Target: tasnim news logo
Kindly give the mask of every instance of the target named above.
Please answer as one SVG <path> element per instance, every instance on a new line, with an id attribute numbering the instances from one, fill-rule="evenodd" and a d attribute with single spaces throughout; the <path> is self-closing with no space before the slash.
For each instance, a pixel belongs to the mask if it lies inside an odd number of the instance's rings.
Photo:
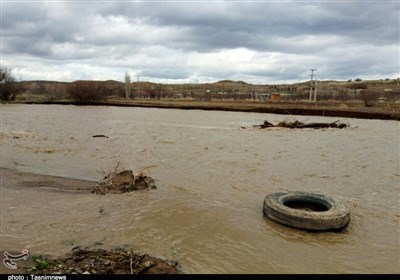
<path id="1" fill-rule="evenodd" d="M 29 252 L 27 249 L 23 249 L 21 252 L 21 254 L 15 255 L 13 255 L 7 252 L 4 252 L 5 259 L 4 257 L 3 263 L 7 268 L 12 269 L 17 269 L 17 263 L 13 261 L 22 260 L 27 260 L 29 257 Z"/>

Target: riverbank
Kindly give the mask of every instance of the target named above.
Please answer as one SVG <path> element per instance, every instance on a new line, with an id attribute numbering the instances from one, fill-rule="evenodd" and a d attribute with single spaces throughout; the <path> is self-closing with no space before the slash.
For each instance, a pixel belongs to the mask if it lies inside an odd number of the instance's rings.
<path id="1" fill-rule="evenodd" d="M 323 116 L 352 118 L 371 119 L 394 120 L 400 120 L 400 104 L 383 103 L 368 107 L 360 103 L 330 102 L 319 102 L 315 103 L 303 102 L 274 102 L 229 101 L 202 101 L 194 100 L 140 99 L 131 100 L 121 99 L 112 99 L 107 101 L 89 102 L 55 101 L 44 102 L 24 101 L 23 104 L 47 104 L 70 105 L 86 105 L 109 106 L 147 107 L 160 108 L 169 108 L 191 110 L 191 109 L 200 110 L 229 111 L 251 112 L 293 115 L 300 115 Z"/>

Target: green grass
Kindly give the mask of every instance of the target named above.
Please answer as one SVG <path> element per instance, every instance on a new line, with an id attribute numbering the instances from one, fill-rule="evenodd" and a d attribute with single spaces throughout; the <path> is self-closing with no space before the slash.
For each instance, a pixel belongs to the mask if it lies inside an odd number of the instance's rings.
<path id="1" fill-rule="evenodd" d="M 39 271 L 48 269 L 53 266 L 52 265 L 52 264 L 48 259 L 48 258 L 41 255 L 37 256 L 32 256 L 34 263 L 32 266 L 27 269 L 28 272 Z"/>

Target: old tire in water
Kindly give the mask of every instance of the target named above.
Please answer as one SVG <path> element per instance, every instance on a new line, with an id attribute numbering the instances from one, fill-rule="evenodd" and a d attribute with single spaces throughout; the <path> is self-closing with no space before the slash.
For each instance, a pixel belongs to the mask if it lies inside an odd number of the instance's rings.
<path id="1" fill-rule="evenodd" d="M 344 228 L 350 221 L 350 215 L 348 207 L 344 204 L 332 198 L 318 194 L 303 192 L 278 192 L 266 196 L 264 200 L 263 211 L 265 216 L 277 222 L 291 227 L 314 231 L 338 231 Z"/>

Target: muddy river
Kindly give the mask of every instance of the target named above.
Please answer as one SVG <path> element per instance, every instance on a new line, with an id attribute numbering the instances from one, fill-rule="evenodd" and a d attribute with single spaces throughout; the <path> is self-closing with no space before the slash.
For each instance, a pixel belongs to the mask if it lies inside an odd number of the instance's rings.
<path id="1" fill-rule="evenodd" d="M 76 245 L 89 246 L 99 241 L 104 247 L 129 246 L 156 256 L 179 261 L 185 273 L 400 273 L 400 122 L 392 121 L 232 112 L 169 109 L 46 105 L 1 105 L 1 158 L 0 167 L 41 174 L 88 180 L 99 181 L 118 164 L 120 168 L 131 169 L 136 173 L 142 171 L 156 180 L 157 189 L 117 195 L 99 195 L 51 189 L 51 185 L 39 188 L 10 187 L 5 179 L 1 179 L 1 250 L 19 250 L 26 248 L 33 252 L 54 255 L 64 254 Z M 266 195 L 278 191 L 304 191 L 320 193 L 340 199 L 349 206 L 351 217 L 350 225 L 342 232 L 311 233 L 282 226 L 264 218 L 262 211 L 263 201 Z M 339 120 L 351 126 L 344 129 L 293 129 L 275 128 L 263 130 L 250 127 L 266 120 L 273 123 L 295 119 L 310 122 L 328 122 Z M 109 137 L 92 138 L 100 133 Z"/>

